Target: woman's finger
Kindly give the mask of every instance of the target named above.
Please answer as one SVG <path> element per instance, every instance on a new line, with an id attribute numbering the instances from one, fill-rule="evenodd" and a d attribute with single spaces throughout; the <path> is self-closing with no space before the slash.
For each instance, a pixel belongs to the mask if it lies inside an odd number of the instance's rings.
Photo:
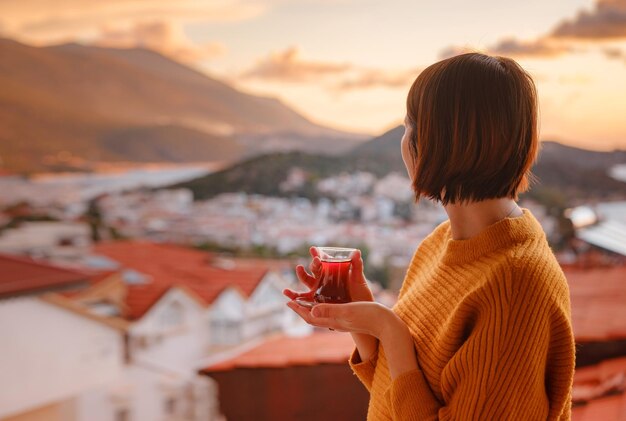
<path id="1" fill-rule="evenodd" d="M 299 292 L 289 289 L 284 289 L 283 292 L 284 295 L 293 300 L 297 298 L 303 298 L 312 301 L 314 293 L 314 291 L 303 292 Z"/>
<path id="2" fill-rule="evenodd" d="M 318 280 L 312 276 L 308 273 L 306 272 L 305 268 L 301 265 L 297 265 L 296 268 L 296 274 L 299 280 L 304 284 L 311 289 L 313 289 L 317 286 Z"/>
<path id="3" fill-rule="evenodd" d="M 294 301 L 289 301 L 286 305 L 290 308 L 295 312 L 305 321 L 310 324 L 311 324 L 311 320 L 310 309 L 307 308 L 298 304 Z"/>
<path id="4" fill-rule="evenodd" d="M 314 257 L 309 267 L 310 272 L 313 274 L 316 279 L 320 279 L 322 272 L 322 266 L 321 261 L 318 256 Z"/>

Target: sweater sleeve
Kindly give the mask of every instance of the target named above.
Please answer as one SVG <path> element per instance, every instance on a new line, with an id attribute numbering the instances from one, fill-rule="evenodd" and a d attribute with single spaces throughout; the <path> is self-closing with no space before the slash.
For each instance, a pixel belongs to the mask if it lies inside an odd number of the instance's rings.
<path id="1" fill-rule="evenodd" d="M 571 387 L 573 380 L 575 347 L 569 312 L 569 300 L 554 300 L 554 291 L 535 287 L 529 284 L 512 293 L 507 293 L 506 288 L 487 287 L 483 294 L 474 297 L 475 319 L 468 328 L 467 338 L 442 370 L 441 381 L 442 403 L 434 396 L 421 368 L 405 373 L 394 380 L 388 390 L 393 420 L 569 420 L 571 416 Z"/>
<path id="2" fill-rule="evenodd" d="M 375 352 L 368 360 L 364 361 L 361 360 L 360 355 L 356 346 L 348 361 L 351 368 L 354 373 L 364 385 L 369 392 L 372 385 L 376 364 L 378 357 L 378 347 Z"/>

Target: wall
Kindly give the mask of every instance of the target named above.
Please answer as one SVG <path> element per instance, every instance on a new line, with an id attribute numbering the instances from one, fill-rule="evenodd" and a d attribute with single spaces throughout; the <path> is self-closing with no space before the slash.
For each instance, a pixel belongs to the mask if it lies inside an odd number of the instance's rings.
<path id="1" fill-rule="evenodd" d="M 170 290 L 139 320 L 133 324 L 130 330 L 132 360 L 133 364 L 143 362 L 150 363 L 162 368 L 191 374 L 195 374 L 194 363 L 204 357 L 208 348 L 208 337 L 209 333 L 207 317 L 204 308 L 181 290 L 175 288 Z M 175 320 L 172 305 L 179 310 L 180 320 Z"/>
<path id="2" fill-rule="evenodd" d="M 120 331 L 32 297 L 0 300 L 0 374 L 0 418 L 20 413 L 34 408 L 68 399 L 82 392 L 111 382 L 118 378 L 122 370 L 123 358 L 123 337 Z"/>
<path id="3" fill-rule="evenodd" d="M 339 364 L 322 364 L 311 366 L 298 366 L 279 368 L 243 368 L 207 374 L 217 382 L 221 411 L 229 421 L 261 420 L 284 421 L 298 420 L 303 421 L 329 420 L 361 421 L 366 418 L 369 396 L 366 390 L 354 375 L 346 363 Z"/>

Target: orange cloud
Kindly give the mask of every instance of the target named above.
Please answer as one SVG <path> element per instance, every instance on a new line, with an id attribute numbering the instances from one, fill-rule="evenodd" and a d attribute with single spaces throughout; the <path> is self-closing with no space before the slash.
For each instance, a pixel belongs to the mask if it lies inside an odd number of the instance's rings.
<path id="1" fill-rule="evenodd" d="M 100 1 L 66 0 L 60 2 L 48 0 L 1 0 L 0 5 L 0 27 L 4 27 L 3 34 L 29 43 L 48 44 L 69 40 L 88 41 L 99 35 L 102 26 L 129 27 L 139 21 L 146 22 L 165 20 L 179 24 L 190 22 L 223 22 L 247 20 L 263 14 L 269 8 L 269 3 L 262 1 L 228 0 L 114 0 Z"/>
<path id="2" fill-rule="evenodd" d="M 551 31 L 538 39 L 529 41 L 518 40 L 514 38 L 507 38 L 488 48 L 485 52 L 491 54 L 521 57 L 554 58 L 564 54 L 582 52 L 586 52 L 587 48 L 581 47 L 577 41 L 585 40 L 590 41 L 603 41 L 616 38 L 626 38 L 626 0 L 599 0 L 592 11 L 581 11 L 574 19 L 561 22 Z M 470 51 L 476 51 L 465 47 L 452 46 L 441 51 L 440 56 L 444 58 Z"/>
<path id="3" fill-rule="evenodd" d="M 483 51 L 466 46 L 462 47 L 452 46 L 441 51 L 440 58 L 446 58 L 469 52 L 483 52 L 487 54 L 526 58 L 530 57 L 543 58 L 554 58 L 563 54 L 584 51 L 582 48 L 578 47 L 546 37 L 531 41 L 522 41 L 511 38 L 504 39 Z"/>
<path id="4" fill-rule="evenodd" d="M 392 70 L 364 67 L 349 63 L 337 63 L 325 61 L 306 60 L 301 57 L 300 50 L 296 47 L 290 47 L 283 51 L 270 53 L 267 57 L 260 59 L 252 68 L 240 75 L 240 79 L 253 79 L 259 81 L 295 83 L 305 83 L 309 82 L 324 86 L 333 93 L 382 87 L 390 89 L 401 88 L 406 88 L 419 73 L 420 69 L 398 70 Z"/>
<path id="5" fill-rule="evenodd" d="M 626 51 L 614 47 L 610 47 L 602 50 L 602 53 L 609 59 L 618 60 L 622 60 L 626 63 Z"/>
<path id="6" fill-rule="evenodd" d="M 241 76 L 244 78 L 249 78 L 269 80 L 276 80 L 284 82 L 300 82 L 313 81 L 321 77 L 340 74 L 346 72 L 352 68 L 351 64 L 343 63 L 341 64 L 318 61 L 311 61 L 303 60 L 300 56 L 300 50 L 296 47 L 291 47 L 283 51 L 271 53 L 269 56 L 258 61 L 256 65 Z"/>
<path id="7" fill-rule="evenodd" d="M 159 21 L 140 22 L 126 28 L 113 28 L 109 26 L 104 26 L 94 44 L 107 47 L 122 48 L 142 47 L 156 51 L 182 62 L 191 63 L 223 54 L 227 50 L 224 46 L 215 42 L 202 45 L 195 44 L 186 37 L 180 27 L 172 22 Z"/>
<path id="8" fill-rule="evenodd" d="M 581 11 L 574 19 L 565 21 L 561 23 L 552 31 L 551 36 L 556 37 L 597 40 L 604 39 L 626 38 L 626 0 L 599 0 L 592 11 Z"/>
<path id="9" fill-rule="evenodd" d="M 495 45 L 489 48 L 490 52 L 497 55 L 513 56 L 518 57 L 533 57 L 552 58 L 566 53 L 570 53 L 578 50 L 572 46 L 556 42 L 548 38 L 543 38 L 533 41 L 520 41 L 512 38 L 508 38 L 501 41 Z"/>
<path id="10" fill-rule="evenodd" d="M 335 86 L 335 89 L 339 91 L 349 91 L 359 89 L 367 89 L 380 87 L 387 88 L 407 88 L 416 78 L 422 69 L 415 68 L 398 72 L 375 69 L 364 69 L 354 77 L 347 78 Z"/>

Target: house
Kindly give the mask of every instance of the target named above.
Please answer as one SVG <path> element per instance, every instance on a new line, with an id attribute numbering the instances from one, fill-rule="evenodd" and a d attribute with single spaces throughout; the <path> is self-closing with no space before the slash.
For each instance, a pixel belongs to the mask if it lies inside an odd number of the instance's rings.
<path id="1" fill-rule="evenodd" d="M 124 291 L 121 297 L 114 298 L 107 296 L 114 288 L 102 292 L 99 298 L 94 294 L 74 296 L 74 300 L 93 306 L 94 302 L 107 301 L 116 306 L 116 311 L 125 319 L 131 321 L 131 337 L 140 343 L 153 342 L 155 336 L 168 337 L 168 332 L 177 332 L 176 327 L 183 319 L 193 320 L 193 327 L 188 326 L 188 334 L 195 339 L 189 342 L 187 350 L 198 356 L 217 350 L 238 345 L 273 332 L 288 329 L 295 319 L 285 305 L 286 300 L 281 291 L 295 282 L 290 263 L 282 261 L 263 261 L 259 259 L 228 259 L 185 247 L 139 241 L 122 241 L 97 244 L 93 252 L 117 263 L 117 285 L 121 285 Z M 181 360 L 189 361 L 190 355 L 180 355 Z"/>
<path id="2" fill-rule="evenodd" d="M 0 252 L 9 254 L 26 255 L 41 258 L 61 264 L 67 264 L 80 255 L 85 253 L 91 246 L 91 241 L 89 228 L 86 224 L 79 222 L 55 221 L 38 221 L 36 222 L 21 222 L 17 228 L 6 229 L 0 236 Z"/>
<path id="3" fill-rule="evenodd" d="M 156 420 L 174 416 L 185 420 L 210 419 L 218 416 L 215 382 L 197 372 L 209 361 L 218 360 L 253 345 L 268 335 L 300 327 L 304 331 L 311 329 L 286 307 L 282 289 L 294 283 L 291 264 L 284 262 L 225 258 L 185 247 L 141 241 L 100 242 L 93 249 L 93 255 L 86 259 L 101 270 L 91 278 L 87 287 L 63 292 L 59 297 L 89 313 L 102 317 L 125 320 L 125 374 L 118 399 L 127 411 L 129 420 Z"/>
<path id="4" fill-rule="evenodd" d="M 575 237 L 571 244 L 579 260 L 585 263 L 607 262 L 611 264 L 626 264 L 626 201 L 610 202 L 598 203 L 593 206 L 580 206 L 567 210 L 565 216 L 571 221 Z"/>
<path id="5" fill-rule="evenodd" d="M 230 359 L 204 367 L 200 372 L 218 383 L 221 411 L 227 419 L 238 420 L 340 420 L 344 421 L 365 419 L 369 397 L 367 391 L 353 374 L 348 365 L 348 359 L 354 345 L 350 335 L 345 333 L 317 331 L 309 335 L 296 337 L 278 335 L 243 353 Z"/>
<path id="6" fill-rule="evenodd" d="M 200 356 L 193 354 L 194 348 L 188 346 L 193 340 L 195 319 L 191 313 L 179 317 L 170 311 L 171 303 L 178 303 L 186 310 L 187 293 L 174 288 L 167 291 L 157 305 L 149 309 L 155 317 L 146 317 L 137 326 L 121 315 L 115 304 L 125 300 L 124 275 L 135 281 L 137 275 L 106 271 L 96 274 L 66 269 L 20 257 L 2 255 L 0 261 L 0 334 L 4 340 L 0 343 L 0 370 L 3 374 L 0 381 L 0 419 L 13 421 L 32 420 L 95 421 L 146 420 L 218 420 L 216 388 L 212 381 L 180 363 L 187 357 L 192 361 Z"/>
<path id="7" fill-rule="evenodd" d="M 0 351 L 0 419 L 13 421 L 30 420 L 56 421 L 96 420 L 79 415 L 82 400 L 89 391 L 113 387 L 122 374 L 124 361 L 123 347 L 125 322 L 92 315 L 76 306 L 62 304 L 53 293 L 75 288 L 84 288 L 89 284 L 87 274 L 20 257 L 0 255 Z M 103 414 L 110 417 L 98 419 L 115 420 L 117 407 L 110 404 Z"/>

